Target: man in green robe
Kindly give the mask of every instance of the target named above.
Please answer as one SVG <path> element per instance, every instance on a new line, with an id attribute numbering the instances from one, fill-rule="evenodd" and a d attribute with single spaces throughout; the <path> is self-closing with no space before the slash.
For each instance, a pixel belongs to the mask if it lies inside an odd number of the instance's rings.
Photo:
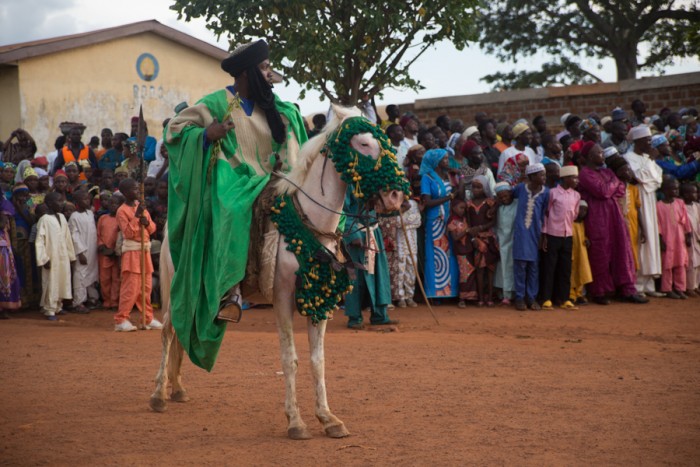
<path id="1" fill-rule="evenodd" d="M 388 261 L 384 248 L 383 238 L 377 223 L 375 211 L 365 211 L 369 218 L 360 219 L 353 216 L 360 214 L 361 208 L 360 201 L 352 194 L 352 187 L 348 186 L 343 211 L 348 214 L 344 228 L 344 240 L 350 257 L 353 262 L 364 266 L 365 270 L 356 269 L 356 279 L 353 285 L 353 290 L 345 296 L 345 314 L 348 318 L 348 328 L 355 329 L 363 329 L 362 309 L 369 306 L 371 310 L 370 322 L 373 325 L 381 325 L 398 324 L 398 320 L 391 320 L 388 315 L 387 307 L 391 302 L 391 290 Z"/>
<path id="2" fill-rule="evenodd" d="M 171 317 L 177 336 L 193 363 L 209 371 L 214 365 L 226 326 L 226 321 L 237 321 L 242 303 L 239 284 L 244 279 L 249 245 L 253 203 L 268 182 L 276 163 L 286 172 L 295 164 L 299 148 L 307 139 L 301 115 L 293 104 L 280 101 L 272 91 L 272 71 L 270 67 L 268 45 L 262 40 L 237 47 L 222 63 L 222 69 L 235 78 L 235 84 L 206 96 L 171 119 L 163 135 L 170 159 L 169 174 L 168 225 L 169 246 L 175 270 L 171 288 Z"/>

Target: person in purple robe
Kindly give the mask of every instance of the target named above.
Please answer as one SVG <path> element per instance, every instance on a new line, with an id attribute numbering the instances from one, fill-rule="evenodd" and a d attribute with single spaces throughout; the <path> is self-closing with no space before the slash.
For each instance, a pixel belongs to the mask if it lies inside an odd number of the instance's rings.
<path id="1" fill-rule="evenodd" d="M 15 265 L 10 236 L 10 218 L 13 218 L 15 211 L 14 207 L 4 196 L 4 194 L 0 194 L 0 319 L 5 319 L 9 318 L 8 310 L 15 310 L 21 307 L 20 294 L 20 282 Z"/>
<path id="2" fill-rule="evenodd" d="M 603 305 L 611 304 L 608 295 L 618 290 L 625 300 L 634 303 L 647 303 L 648 299 L 637 294 L 635 286 L 636 278 L 629 234 L 617 200 L 625 196 L 625 184 L 618 179 L 613 171 L 604 166 L 603 149 L 596 143 L 589 141 L 584 144 L 580 151 L 580 155 L 584 164 L 580 172 L 578 189 L 582 199 L 588 203 L 588 214 L 585 220 L 586 234 L 590 242 L 588 250 L 589 259 L 594 281 L 586 287 L 594 302 Z"/>

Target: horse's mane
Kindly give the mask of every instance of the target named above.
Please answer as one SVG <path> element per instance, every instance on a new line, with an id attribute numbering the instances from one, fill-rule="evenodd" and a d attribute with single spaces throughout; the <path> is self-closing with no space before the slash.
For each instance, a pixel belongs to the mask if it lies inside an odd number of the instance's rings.
<path id="1" fill-rule="evenodd" d="M 297 163 L 287 175 L 287 179 L 279 178 L 275 182 L 274 186 L 276 194 L 282 194 L 286 193 L 291 195 L 297 192 L 297 186 L 301 186 L 305 181 L 309 171 L 312 165 L 321 153 L 327 139 L 330 134 L 340 127 L 344 120 L 351 117 L 360 116 L 361 112 L 355 107 L 344 107 L 332 105 L 331 119 L 320 133 L 303 144 L 298 155 Z"/>

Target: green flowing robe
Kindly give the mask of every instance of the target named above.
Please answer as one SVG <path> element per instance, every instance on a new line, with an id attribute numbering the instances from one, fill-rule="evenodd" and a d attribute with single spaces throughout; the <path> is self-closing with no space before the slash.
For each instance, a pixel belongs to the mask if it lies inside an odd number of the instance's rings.
<path id="1" fill-rule="evenodd" d="M 236 135 L 237 129 L 231 130 L 220 142 L 220 150 L 209 175 L 211 152 L 219 147 L 215 144 L 204 146 L 204 129 L 214 121 L 224 121 L 232 110 L 233 95 L 224 89 L 204 97 L 195 105 L 184 110 L 171 120 L 163 136 L 169 155 L 168 233 L 172 258 L 175 271 L 171 288 L 171 319 L 178 338 L 193 363 L 210 372 L 216 360 L 226 326 L 215 319 L 221 298 L 245 277 L 253 203 L 271 177 L 264 169 L 272 165 L 271 154 L 241 154 L 242 145 L 238 138 L 253 139 L 272 146 L 273 151 L 283 153 L 283 161 L 293 161 L 286 149 L 296 150 L 307 139 L 301 115 L 293 104 L 283 102 L 275 95 L 275 103 L 287 125 L 287 141 L 280 146 L 272 140 L 268 125 L 259 126 L 258 134 Z M 267 157 L 267 165 L 260 164 L 261 156 Z M 234 112 L 240 117 L 240 108 Z"/>
<path id="2" fill-rule="evenodd" d="M 373 233 L 377 248 L 375 255 L 375 267 L 373 275 L 361 270 L 356 271 L 357 276 L 353 290 L 345 296 L 345 314 L 352 322 L 362 322 L 361 309 L 370 304 L 372 309 L 371 323 L 376 324 L 385 322 L 389 319 L 387 313 L 387 305 L 391 303 L 391 293 L 389 267 L 380 228 L 376 228 Z M 344 231 L 344 241 L 349 255 L 353 262 L 363 264 L 365 260 L 365 249 L 350 246 L 351 242 L 358 239 L 366 245 L 366 232 L 365 225 L 358 218 L 348 217 L 345 222 Z M 343 212 L 353 215 L 360 214 L 360 203 L 352 193 L 352 187 L 348 187 L 346 194 Z M 373 210 L 368 213 L 376 222 L 376 214 Z"/>

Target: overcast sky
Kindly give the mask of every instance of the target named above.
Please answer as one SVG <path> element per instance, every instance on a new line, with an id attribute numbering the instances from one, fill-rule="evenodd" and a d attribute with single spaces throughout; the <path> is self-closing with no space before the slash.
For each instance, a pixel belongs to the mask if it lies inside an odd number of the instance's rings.
<path id="1" fill-rule="evenodd" d="M 1 0 L 0 5 L 0 45 L 15 43 L 106 28 L 144 20 L 155 19 L 162 23 L 227 50 L 228 45 L 224 38 L 220 41 L 207 29 L 203 20 L 187 22 L 178 20 L 176 12 L 169 9 L 172 0 Z M 534 69 L 549 59 L 545 56 L 528 58 L 525 63 L 502 63 L 493 57 L 485 54 L 475 44 L 459 52 L 449 43 L 440 43 L 417 60 L 411 68 L 412 75 L 419 80 L 426 89 L 418 93 L 411 91 L 387 90 L 377 104 L 413 102 L 416 98 L 424 98 L 483 93 L 489 91 L 489 86 L 479 80 L 484 75 L 500 70 L 508 71 L 513 70 Z M 299 102 L 304 114 L 323 111 L 327 108 L 327 101 L 320 102 L 317 93 L 309 92 L 303 101 L 298 100 L 299 86 L 292 82 L 289 86 L 277 85 L 275 90 L 282 99 Z M 615 81 L 616 73 L 614 62 L 609 59 L 603 61 L 583 60 L 584 67 L 606 81 Z M 684 59 L 668 69 L 667 73 L 682 73 L 700 70 L 700 62 L 696 59 Z"/>

